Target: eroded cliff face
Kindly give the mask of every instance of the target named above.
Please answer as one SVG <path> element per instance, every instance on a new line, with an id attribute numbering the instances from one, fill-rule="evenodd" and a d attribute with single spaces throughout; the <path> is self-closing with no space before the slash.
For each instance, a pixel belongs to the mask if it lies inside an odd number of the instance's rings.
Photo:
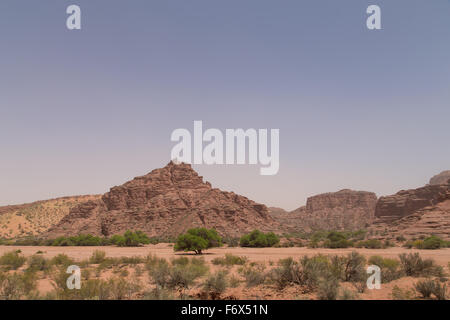
<path id="1" fill-rule="evenodd" d="M 403 190 L 393 195 L 381 197 L 380 198 L 377 203 L 375 213 L 376 218 L 386 221 L 396 220 L 409 215 L 420 209 L 436 204 L 450 198 L 450 194 L 449 185 L 428 185 L 417 189 Z"/>
<path id="2" fill-rule="evenodd" d="M 429 184 L 431 185 L 448 184 L 450 180 L 450 170 L 448 170 L 441 172 L 441 173 L 434 176 L 430 179 Z"/>
<path id="3" fill-rule="evenodd" d="M 127 230 L 142 230 L 150 236 L 175 236 L 193 227 L 215 228 L 220 234 L 230 236 L 238 236 L 255 229 L 266 231 L 279 231 L 279 225 L 271 218 L 265 205 L 259 204 L 244 197 L 231 192 L 225 192 L 211 186 L 210 182 L 203 182 L 203 178 L 196 173 L 189 164 L 175 164 L 171 161 L 166 167 L 154 170 L 145 176 L 137 177 L 123 185 L 114 187 L 99 200 L 85 203 L 75 208 L 44 236 L 52 238 L 62 235 L 76 235 L 81 233 L 108 236 L 125 232 Z"/>
<path id="4" fill-rule="evenodd" d="M 375 193 L 363 191 L 356 191 L 345 189 L 341 191 L 321 194 L 308 198 L 306 205 L 299 208 L 291 212 L 275 212 L 271 215 L 289 232 L 302 231 L 309 232 L 315 230 L 357 230 L 366 228 L 371 224 L 374 218 L 375 207 L 377 200 Z"/>
<path id="5" fill-rule="evenodd" d="M 376 217 L 370 231 L 373 237 L 383 239 L 389 238 L 394 239 L 398 236 L 402 236 L 408 239 L 424 236 L 436 235 L 448 240 L 450 237 L 450 183 L 444 184 L 428 185 L 421 188 L 401 191 L 393 195 L 380 198 L 377 204 L 375 215 Z"/>

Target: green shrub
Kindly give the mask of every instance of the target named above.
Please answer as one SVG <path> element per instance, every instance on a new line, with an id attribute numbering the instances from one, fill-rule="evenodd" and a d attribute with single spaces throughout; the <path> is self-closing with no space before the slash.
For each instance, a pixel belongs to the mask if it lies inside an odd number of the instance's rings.
<path id="1" fill-rule="evenodd" d="M 430 237 L 424 239 L 423 241 L 422 248 L 425 249 L 439 249 L 445 247 L 446 247 L 446 242 L 438 237 L 434 236 L 430 236 Z"/>
<path id="2" fill-rule="evenodd" d="M 141 231 L 134 231 L 128 230 L 122 235 L 116 235 L 112 236 L 109 240 L 110 243 L 120 247 L 135 247 L 150 243 L 150 239 L 149 238 L 146 234 Z"/>
<path id="3" fill-rule="evenodd" d="M 361 248 L 376 249 L 380 249 L 384 247 L 383 243 L 379 240 L 375 239 L 368 239 L 370 240 L 360 241 L 357 243 L 356 243 L 355 247 Z"/>
<path id="4" fill-rule="evenodd" d="M 240 240 L 240 246 L 243 247 L 272 247 L 278 244 L 280 241 L 279 237 L 272 232 L 266 233 L 264 233 L 258 230 L 254 230 L 248 234 L 241 237 Z"/>
<path id="5" fill-rule="evenodd" d="M 404 272 L 408 276 L 418 277 L 421 276 L 431 276 L 442 277 L 444 274 L 443 268 L 435 263 L 433 259 L 427 259 L 423 260 L 418 253 L 411 253 L 409 254 L 401 254 L 399 255 L 401 266 Z"/>
<path id="6" fill-rule="evenodd" d="M 335 231 L 331 231 L 327 236 L 327 238 L 324 243 L 324 247 L 331 248 L 346 248 L 351 246 L 352 244 L 351 242 L 347 240 L 346 236 L 343 233 Z"/>
<path id="7" fill-rule="evenodd" d="M 187 231 L 187 233 L 179 236 L 174 247 L 174 251 L 193 251 L 197 254 L 202 254 L 202 251 L 214 247 L 220 247 L 222 244 L 222 239 L 218 234 L 216 230 L 212 229 L 200 228 L 194 228 Z"/>
<path id="8" fill-rule="evenodd" d="M 15 270 L 19 268 L 25 263 L 26 259 L 24 256 L 20 255 L 18 251 L 11 251 L 4 254 L 0 257 L 0 265 L 1 265 L 8 269 L 12 269 Z"/>
<path id="9" fill-rule="evenodd" d="M 384 258 L 380 256 L 373 256 L 369 258 L 369 264 L 378 266 L 381 270 L 381 279 L 382 283 L 387 283 L 397 279 L 401 278 L 404 274 L 401 268 L 399 260 L 394 259 Z"/>

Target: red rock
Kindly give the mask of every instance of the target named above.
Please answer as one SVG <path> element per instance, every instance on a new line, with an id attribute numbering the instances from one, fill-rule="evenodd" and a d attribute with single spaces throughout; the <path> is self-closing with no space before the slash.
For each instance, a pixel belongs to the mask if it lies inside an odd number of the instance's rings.
<path id="1" fill-rule="evenodd" d="M 123 185 L 114 187 L 99 200 L 87 202 L 75 208 L 44 236 L 52 238 L 63 235 L 67 236 L 81 234 L 81 233 L 106 236 L 123 233 L 127 230 L 141 230 L 150 236 L 158 236 L 162 237 L 175 236 L 193 227 L 215 228 L 220 234 L 230 236 L 238 236 L 255 229 L 266 231 L 279 231 L 279 225 L 271 218 L 265 205 L 259 204 L 232 192 L 225 192 L 211 186 L 210 182 L 203 182 L 203 178 L 196 173 L 189 164 L 175 164 L 171 161 L 166 167 L 154 170 L 145 176 L 137 177 Z"/>

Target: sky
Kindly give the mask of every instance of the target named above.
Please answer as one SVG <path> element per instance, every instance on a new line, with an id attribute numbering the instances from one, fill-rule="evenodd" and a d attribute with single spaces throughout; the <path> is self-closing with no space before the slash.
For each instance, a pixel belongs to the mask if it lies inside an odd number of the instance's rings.
<path id="1" fill-rule="evenodd" d="M 173 130 L 184 127 L 192 132 L 194 120 L 202 120 L 204 128 L 263 128 L 280 130 L 280 169 L 276 176 L 260 176 L 259 165 L 195 165 L 194 169 L 215 187 L 244 195 L 258 202 L 291 210 L 303 205 L 308 196 L 345 189 L 373 191 L 379 196 L 425 185 L 431 176 L 450 168 L 450 0 L 370 0 L 244 0 L 133 0 L 129 1 L 101 0 L 44 0 L 40 1 L 2 0 L 0 4 L 0 206 L 71 195 L 104 193 L 114 186 L 168 164 L 173 143 L 169 140 Z M 81 7 L 81 30 L 68 30 L 66 8 L 73 3 Z M 366 8 L 373 3 L 381 7 L 381 30 L 368 30 Z"/>

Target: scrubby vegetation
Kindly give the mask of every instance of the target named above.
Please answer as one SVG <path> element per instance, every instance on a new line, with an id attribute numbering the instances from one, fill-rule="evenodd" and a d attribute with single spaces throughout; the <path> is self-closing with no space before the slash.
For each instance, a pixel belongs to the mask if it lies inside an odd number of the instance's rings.
<path id="1" fill-rule="evenodd" d="M 395 286 L 392 292 L 392 299 L 446 299 L 448 295 L 446 272 L 431 259 L 424 259 L 417 253 L 400 255 L 398 259 L 386 258 L 376 255 L 367 259 L 362 255 L 354 251 L 344 256 L 318 254 L 311 256 L 304 256 L 297 259 L 289 258 L 281 259 L 277 262 L 250 261 L 245 257 L 228 254 L 207 261 L 202 257 L 176 256 L 169 260 L 154 255 L 123 257 L 108 257 L 104 251 L 97 250 L 87 259 L 75 261 L 65 254 L 60 254 L 48 259 L 42 252 L 25 257 L 21 252 L 15 251 L 8 252 L 0 257 L 0 299 L 118 299 L 234 299 L 231 288 L 242 287 L 238 291 L 254 297 L 253 292 L 269 292 L 272 297 L 277 297 L 285 292 L 298 292 L 308 298 L 332 300 L 341 299 L 358 299 L 366 291 L 367 266 L 376 265 L 381 267 L 382 283 L 394 281 L 404 276 L 417 277 L 412 287 L 406 289 Z M 66 283 L 68 278 L 67 267 L 74 264 L 81 268 L 81 289 L 68 289 Z M 53 289 L 45 293 L 39 292 L 39 281 L 50 281 Z"/>

